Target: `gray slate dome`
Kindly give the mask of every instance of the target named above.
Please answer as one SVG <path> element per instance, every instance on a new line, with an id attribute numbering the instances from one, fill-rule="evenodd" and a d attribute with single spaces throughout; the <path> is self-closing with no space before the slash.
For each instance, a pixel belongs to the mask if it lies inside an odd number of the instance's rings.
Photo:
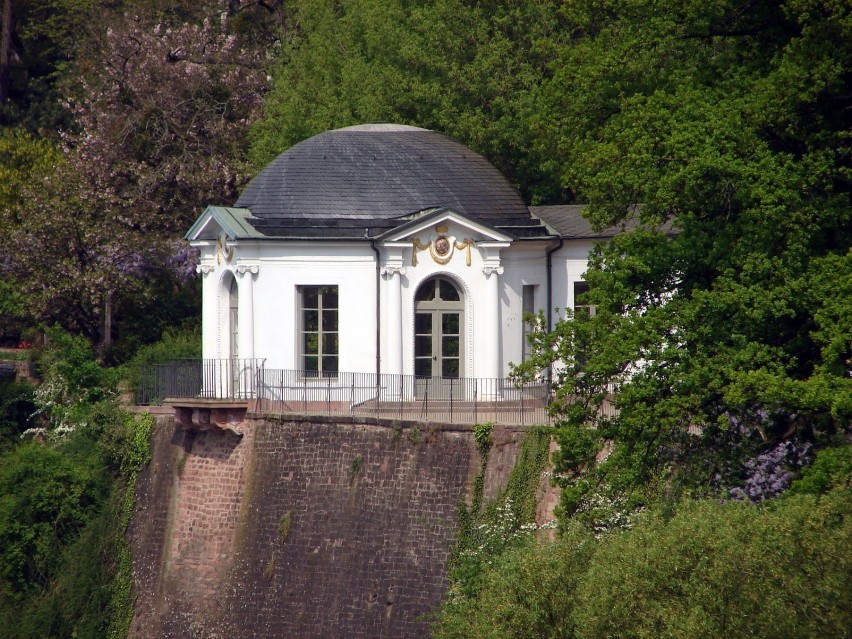
<path id="1" fill-rule="evenodd" d="M 255 228 L 269 236 L 317 235 L 362 236 L 364 227 L 377 231 L 399 225 L 404 217 L 427 209 L 444 207 L 496 227 L 508 227 L 536 225 L 523 201 L 508 181 L 483 157 L 445 136 L 426 129 L 395 124 L 368 124 L 324 132 L 295 145 L 275 159 L 252 180 L 236 202 L 236 207 L 250 209 Z"/>

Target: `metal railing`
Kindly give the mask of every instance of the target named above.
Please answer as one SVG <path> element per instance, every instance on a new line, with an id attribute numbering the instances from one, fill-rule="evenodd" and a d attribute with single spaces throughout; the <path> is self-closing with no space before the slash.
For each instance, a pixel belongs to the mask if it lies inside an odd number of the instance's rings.
<path id="1" fill-rule="evenodd" d="M 168 398 L 230 399 L 237 400 L 258 398 L 258 380 L 262 379 L 264 359 L 205 359 L 203 360 L 179 360 L 164 364 L 142 366 L 139 373 L 139 381 L 136 391 L 136 403 L 140 405 L 158 405 Z"/>
<path id="2" fill-rule="evenodd" d="M 187 399 L 254 400 L 253 411 L 263 414 L 299 413 L 303 414 L 369 416 L 385 418 L 467 424 L 490 422 L 503 425 L 551 424 L 548 408 L 552 392 L 546 380 L 522 383 L 504 378 L 449 378 L 386 374 L 340 372 L 333 375 L 321 375 L 315 371 L 267 369 L 263 359 L 210 359 L 182 361 L 143 367 L 135 400 L 141 405 L 161 404 L 166 398 Z M 613 411 L 612 405 L 605 401 L 601 414 Z"/>
<path id="3" fill-rule="evenodd" d="M 549 423 L 548 404 L 548 387 L 545 381 L 518 385 L 507 379 L 493 378 L 449 378 L 406 375 L 362 373 L 339 373 L 334 376 L 322 377 L 308 371 L 264 369 L 256 410 L 268 414 L 294 412 L 310 414 L 375 416 L 393 419 L 425 420 L 452 423 L 542 424 Z"/>

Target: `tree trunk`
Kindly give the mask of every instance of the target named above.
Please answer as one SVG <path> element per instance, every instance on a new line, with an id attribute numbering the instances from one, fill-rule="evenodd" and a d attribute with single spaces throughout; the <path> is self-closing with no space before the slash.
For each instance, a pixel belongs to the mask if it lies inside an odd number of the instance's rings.
<path id="1" fill-rule="evenodd" d="M 112 309 L 111 294 L 107 294 L 104 304 L 103 327 L 99 349 L 99 359 L 103 360 L 112 344 Z"/>
<path id="2" fill-rule="evenodd" d="M 2 15 L 0 15 L 0 102 L 4 102 L 9 97 L 10 83 L 10 72 L 12 41 L 12 0 L 3 0 L 2 11 Z"/>

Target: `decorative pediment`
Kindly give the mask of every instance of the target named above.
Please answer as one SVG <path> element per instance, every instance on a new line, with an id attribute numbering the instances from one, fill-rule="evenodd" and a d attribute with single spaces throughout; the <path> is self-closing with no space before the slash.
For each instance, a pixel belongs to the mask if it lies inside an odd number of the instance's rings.
<path id="1" fill-rule="evenodd" d="M 507 247 L 512 238 L 491 227 L 448 209 L 438 209 L 420 214 L 384 235 L 383 245 L 389 252 L 389 260 L 397 262 L 404 248 L 411 249 L 410 266 L 415 267 L 424 258 L 442 266 L 448 264 L 455 259 L 464 259 L 465 266 L 472 266 L 472 248 L 482 249 L 484 247 Z"/>
<path id="2" fill-rule="evenodd" d="M 436 227 L 445 227 L 452 230 L 455 237 L 468 236 L 475 242 L 485 241 L 492 242 L 511 242 L 513 238 L 490 226 L 471 219 L 450 209 L 442 208 L 421 214 L 393 229 L 382 236 L 382 240 L 386 242 L 404 242 L 416 237 L 427 235 L 434 235 Z"/>
<path id="3" fill-rule="evenodd" d="M 264 236 L 252 226 L 248 220 L 251 216 L 250 209 L 216 206 L 208 206 L 186 234 L 185 239 L 189 241 L 230 239 L 255 238 Z"/>

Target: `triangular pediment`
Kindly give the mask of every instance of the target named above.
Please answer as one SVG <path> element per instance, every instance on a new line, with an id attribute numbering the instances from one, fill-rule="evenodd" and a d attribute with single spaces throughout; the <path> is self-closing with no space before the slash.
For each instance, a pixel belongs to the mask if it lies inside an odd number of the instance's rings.
<path id="1" fill-rule="evenodd" d="M 416 214 L 393 229 L 385 233 L 381 238 L 384 242 L 400 242 L 423 233 L 432 233 L 437 226 L 452 226 L 459 231 L 464 231 L 477 241 L 500 242 L 511 242 L 514 238 L 488 225 L 447 208 L 441 208 Z"/>
<path id="2" fill-rule="evenodd" d="M 261 233 L 252 226 L 248 220 L 252 216 L 249 209 L 241 208 L 214 206 L 208 206 L 185 235 L 184 238 L 189 241 L 204 240 L 211 240 L 224 236 L 231 240 L 264 237 Z"/>

